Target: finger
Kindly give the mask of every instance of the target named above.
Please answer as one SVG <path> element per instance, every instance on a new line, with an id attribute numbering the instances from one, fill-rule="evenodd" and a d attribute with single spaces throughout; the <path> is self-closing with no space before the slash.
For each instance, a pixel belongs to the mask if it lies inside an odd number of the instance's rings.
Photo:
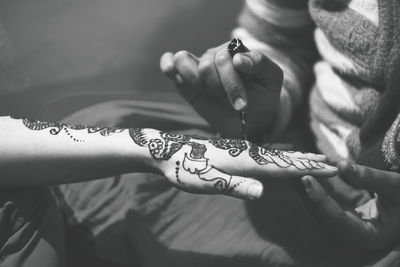
<path id="1" fill-rule="evenodd" d="M 169 52 L 167 52 L 163 54 L 160 59 L 160 68 L 164 75 L 165 75 L 170 78 L 174 76 L 177 72 L 174 65 L 173 60 L 173 53 Z"/>
<path id="2" fill-rule="evenodd" d="M 178 51 L 173 57 L 173 63 L 177 72 L 179 73 L 182 78 L 184 82 L 193 87 L 200 88 L 201 86 L 201 81 L 198 72 L 198 65 L 199 61 L 197 57 L 186 51 Z"/>
<path id="3" fill-rule="evenodd" d="M 215 49 L 211 49 L 204 54 L 200 59 L 198 70 L 201 79 L 205 88 L 205 93 L 210 96 L 225 96 L 225 95 L 215 64 L 215 57 L 217 50 Z"/>
<path id="4" fill-rule="evenodd" d="M 308 153 L 304 153 L 296 151 L 285 151 L 285 153 L 286 153 L 292 157 L 295 157 L 301 159 L 307 159 L 326 163 L 327 159 L 327 156 L 322 154 Z"/>
<path id="5" fill-rule="evenodd" d="M 254 50 L 249 52 L 234 55 L 233 63 L 237 71 L 243 75 L 248 76 L 254 77 L 263 87 L 271 90 L 272 91 L 280 91 L 282 86 L 283 78 L 283 72 L 279 66 L 262 53 Z"/>
<path id="6" fill-rule="evenodd" d="M 355 212 L 345 210 L 338 205 L 324 190 L 320 184 L 311 176 L 306 176 L 301 178 L 308 196 L 311 210 L 320 222 L 324 225 L 326 229 L 332 236 L 362 249 L 371 250 L 378 249 L 382 245 L 381 233 L 381 229 L 377 221 L 369 221 L 360 219 Z"/>
<path id="7" fill-rule="evenodd" d="M 180 188 L 194 193 L 213 194 L 222 194 L 244 199 L 257 199 L 261 198 L 263 191 L 263 187 L 261 183 L 255 179 L 237 176 L 233 176 L 225 173 L 213 167 L 196 172 L 186 173 L 184 177 L 178 171 L 177 176 L 180 176 L 181 180 Z"/>
<path id="8" fill-rule="evenodd" d="M 167 52 L 163 54 L 160 59 L 160 68 L 163 74 L 174 82 L 174 83 L 179 84 L 183 83 L 182 77 L 179 75 L 174 65 L 173 60 L 174 54 L 170 52 Z"/>
<path id="9" fill-rule="evenodd" d="M 181 82 L 176 79 L 174 80 L 179 92 L 189 103 L 193 103 L 202 93 L 201 86 L 201 82 L 197 71 L 198 59 L 187 51 L 180 51 L 173 56 L 173 64 L 175 67 L 177 74 L 176 78 L 179 75 Z"/>
<path id="10" fill-rule="evenodd" d="M 338 163 L 339 176 L 351 184 L 357 187 L 365 189 L 369 191 L 375 192 L 393 200 L 400 201 L 399 191 L 400 189 L 400 174 L 393 172 L 380 170 L 360 165 L 350 163 L 349 161 L 345 161 L 343 160 Z"/>
<path id="11" fill-rule="evenodd" d="M 367 190 L 355 188 L 349 184 L 343 181 L 339 176 L 335 176 L 328 179 L 323 179 L 317 180 L 323 187 L 328 194 L 340 205 L 346 207 L 350 207 L 352 208 L 357 207 L 365 203 L 371 199 L 371 195 Z"/>
<path id="12" fill-rule="evenodd" d="M 239 74 L 235 69 L 233 65 L 232 59 L 227 49 L 222 49 L 217 52 L 215 59 L 215 65 L 217 69 L 218 74 L 220 78 L 222 86 L 224 89 L 230 102 L 235 110 L 239 111 L 247 107 L 247 96 L 244 85 Z"/>
<path id="13" fill-rule="evenodd" d="M 263 184 L 258 181 L 254 179 L 237 176 L 232 176 L 231 182 L 229 187 L 228 189 L 224 194 L 243 199 L 248 199 L 252 200 L 259 199 L 262 197 L 263 193 Z"/>
<path id="14" fill-rule="evenodd" d="M 269 175 L 273 175 L 277 177 L 287 177 L 287 178 L 303 176 L 308 174 L 323 178 L 331 177 L 337 174 L 337 168 L 315 160 L 293 157 L 287 152 L 279 150 L 269 149 L 262 148 L 250 143 L 249 154 L 252 159 L 259 165 L 259 168 L 254 168 L 261 172 L 265 171 L 269 172 Z M 263 167 L 264 165 L 268 166 Z"/>

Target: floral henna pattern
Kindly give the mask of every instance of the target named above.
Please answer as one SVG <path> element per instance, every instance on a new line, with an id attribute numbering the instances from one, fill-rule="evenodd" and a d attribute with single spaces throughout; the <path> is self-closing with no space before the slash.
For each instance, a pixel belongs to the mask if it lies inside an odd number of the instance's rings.
<path id="1" fill-rule="evenodd" d="M 185 182 L 181 179 L 182 171 L 189 173 L 196 176 L 201 180 L 207 182 L 211 182 L 216 191 L 223 193 L 230 192 L 244 182 L 238 182 L 237 184 L 231 185 L 232 176 L 224 173 L 209 164 L 209 160 L 205 155 L 207 149 L 206 145 L 197 142 L 209 140 L 208 138 L 201 138 L 199 139 L 193 136 L 172 133 L 160 132 L 160 137 L 148 140 L 143 130 L 139 129 L 131 129 L 129 132 L 132 139 L 137 145 L 145 147 L 147 146 L 153 158 L 159 160 L 168 160 L 178 151 L 184 146 L 190 147 L 190 153 L 185 153 L 182 162 L 176 160 L 175 177 L 178 185 L 185 185 Z M 232 146 L 226 145 L 226 149 L 235 149 L 233 144 Z"/>
<path id="2" fill-rule="evenodd" d="M 148 147 L 150 153 L 153 158 L 159 160 L 168 160 L 177 152 L 185 146 L 190 148 L 190 153 L 184 153 L 184 158 L 179 162 L 175 168 L 175 176 L 178 184 L 182 185 L 185 184 L 182 177 L 182 172 L 184 171 L 190 174 L 197 176 L 200 180 L 213 183 L 214 188 L 219 192 L 230 192 L 244 182 L 242 181 L 232 184 L 232 176 L 224 173 L 213 166 L 209 162 L 209 158 L 206 158 L 207 146 L 200 141 L 207 141 L 218 149 L 227 150 L 230 156 L 235 157 L 239 156 L 242 152 L 248 149 L 250 157 L 259 165 L 273 164 L 282 168 L 288 168 L 292 166 L 300 170 L 315 169 L 325 168 L 323 164 L 309 159 L 290 156 L 291 152 L 271 149 L 266 149 L 240 139 L 204 138 L 198 139 L 192 136 L 173 133 L 160 132 L 160 136 L 156 138 L 148 139 L 146 135 L 142 129 L 131 129 L 129 132 L 132 139 L 137 145 L 144 147 Z"/>
<path id="3" fill-rule="evenodd" d="M 245 141 L 241 139 L 224 139 L 218 138 L 212 137 L 214 138 L 210 138 L 210 143 L 217 148 L 225 150 L 228 150 L 228 152 L 231 156 L 235 157 L 239 155 L 244 151 L 247 149 L 247 145 Z"/>

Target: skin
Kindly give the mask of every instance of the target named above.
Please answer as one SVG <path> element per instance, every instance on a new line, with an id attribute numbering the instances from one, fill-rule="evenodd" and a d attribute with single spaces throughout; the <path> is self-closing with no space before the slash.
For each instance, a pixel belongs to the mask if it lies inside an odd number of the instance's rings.
<path id="1" fill-rule="evenodd" d="M 174 82 L 180 93 L 195 109 L 205 119 L 223 136 L 240 137 L 242 134 L 237 112 L 246 108 L 248 124 L 248 135 L 250 140 L 257 142 L 267 133 L 279 107 L 283 73 L 281 69 L 265 55 L 255 50 L 237 54 L 232 58 L 227 49 L 228 42 L 217 47 L 209 49 L 199 58 L 186 51 L 180 51 L 176 53 L 167 52 L 160 58 L 160 67 L 162 71 L 170 80 Z M 287 105 L 284 109 L 291 109 Z"/>
<path id="2" fill-rule="evenodd" d="M 262 183 L 252 177 L 264 179 L 284 177 L 289 178 L 310 174 L 320 177 L 326 177 L 336 174 L 336 168 L 323 163 L 325 156 L 264 149 L 246 141 L 218 138 L 205 138 L 158 131 L 153 129 L 129 129 L 70 125 L 26 119 L 16 119 L 8 117 L 0 117 L 0 124 L 3 130 L 0 134 L 0 145 L 1 149 L 0 160 L 0 187 L 38 186 L 85 181 L 131 172 L 150 172 L 163 174 L 170 183 L 182 190 L 194 193 L 211 194 L 223 194 L 240 198 L 255 199 L 261 197 L 263 190 Z"/>
<path id="3" fill-rule="evenodd" d="M 400 174 L 395 172 L 385 171 L 351 163 L 347 161 L 341 161 L 338 165 L 338 176 L 350 185 L 357 189 L 363 189 L 376 194 L 375 198 L 366 199 L 362 202 L 353 202 L 352 205 L 341 205 L 334 199 L 335 195 L 329 195 L 315 178 L 311 176 L 306 176 L 302 178 L 307 193 L 313 210 L 321 223 L 334 238 L 341 240 L 343 244 L 347 244 L 354 250 L 359 250 L 362 252 L 373 252 L 381 250 L 393 244 L 400 236 L 400 230 L 398 226 L 400 223 L 400 215 L 398 211 L 400 208 L 400 196 L 398 193 L 400 189 Z"/>
<path id="4" fill-rule="evenodd" d="M 270 127 L 278 113 L 281 118 L 287 118 L 277 122 L 288 122 L 292 112 L 292 106 L 289 96 L 282 90 L 282 72 L 277 65 L 260 52 L 253 50 L 235 55 L 232 59 L 227 50 L 228 42 L 217 47 L 209 49 L 199 58 L 186 51 L 180 51 L 176 53 L 167 52 L 161 57 L 160 64 L 161 69 L 168 78 L 173 81 L 181 94 L 221 135 L 237 137 L 242 135 L 236 111 L 246 108 L 248 123 L 248 133 L 250 140 L 257 142 L 261 136 L 268 136 L 270 140 L 276 133 L 271 132 Z M 341 240 L 352 247 L 364 251 L 376 251 L 388 246 L 400 235 L 399 225 L 400 221 L 399 207 L 400 203 L 400 174 L 370 168 L 343 161 L 338 164 L 339 175 L 327 180 L 309 176 L 301 178 L 304 184 L 314 211 L 326 229 L 333 237 Z M 369 213 L 374 206 L 375 202 L 379 214 L 378 218 L 371 218 Z M 274 128 L 278 132 L 287 126 L 274 124 Z M 369 191 L 377 193 L 378 199 L 371 199 Z M 243 104 L 237 104 L 237 98 L 243 98 Z"/>

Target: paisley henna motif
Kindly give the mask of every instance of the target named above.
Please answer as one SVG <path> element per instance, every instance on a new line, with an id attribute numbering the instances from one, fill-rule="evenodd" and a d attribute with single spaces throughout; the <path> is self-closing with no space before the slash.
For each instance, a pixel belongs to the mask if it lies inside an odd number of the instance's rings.
<path id="1" fill-rule="evenodd" d="M 22 120 L 23 124 L 29 129 L 38 131 L 43 130 L 48 128 L 52 128 L 50 130 L 50 134 L 55 135 L 59 134 L 61 131 L 63 127 L 63 125 L 55 122 L 44 122 L 36 120 L 24 119 Z"/>

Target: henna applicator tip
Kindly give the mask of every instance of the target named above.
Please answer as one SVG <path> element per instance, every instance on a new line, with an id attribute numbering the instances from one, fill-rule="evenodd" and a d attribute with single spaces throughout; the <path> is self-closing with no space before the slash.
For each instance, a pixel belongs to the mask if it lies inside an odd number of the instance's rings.
<path id="1" fill-rule="evenodd" d="M 243 139 L 247 141 L 247 134 L 246 123 L 247 125 L 246 118 L 246 114 L 244 109 L 246 106 L 246 104 L 243 98 L 239 97 L 237 97 L 234 101 L 233 105 L 236 110 L 238 110 L 241 125 L 243 134 Z M 229 43 L 228 48 L 227 48 L 232 58 L 233 58 L 235 54 L 240 53 L 248 52 L 249 51 L 239 38 L 235 38 Z"/>

